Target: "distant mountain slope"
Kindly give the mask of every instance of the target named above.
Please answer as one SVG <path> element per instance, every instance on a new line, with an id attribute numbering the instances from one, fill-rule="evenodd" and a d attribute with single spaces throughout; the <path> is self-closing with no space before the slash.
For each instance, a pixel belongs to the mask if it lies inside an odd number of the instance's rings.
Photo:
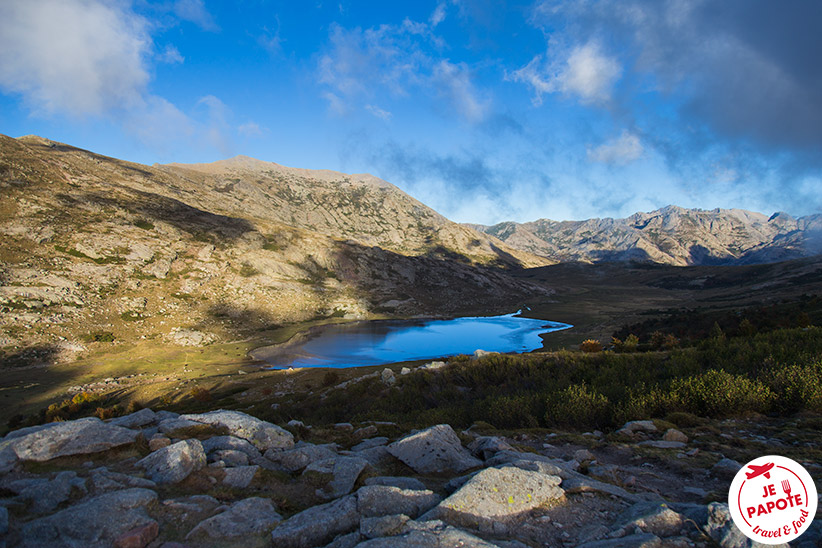
<path id="1" fill-rule="evenodd" d="M 149 166 L 126 162 L 33 136 L 16 139 L 0 136 L 0 360 L 38 344 L 45 354 L 103 344 L 147 339 L 196 344 L 212 340 L 234 340 L 282 323 L 330 317 L 369 318 L 378 315 L 455 314 L 510 307 L 532 296 L 549 293 L 544 285 L 512 278 L 508 268 L 552 263 L 548 260 L 515 250 L 492 237 L 451 222 L 389 184 L 375 177 L 293 169 L 241 157 L 213 164 Z"/>
<path id="2" fill-rule="evenodd" d="M 676 265 L 712 265 L 769 263 L 822 254 L 822 214 L 796 218 L 781 212 L 769 217 L 759 213 L 736 209 L 699 210 L 668 206 L 649 213 L 637 213 L 625 219 L 591 219 L 583 221 L 555 221 L 544 219 L 526 223 L 504 222 L 492 226 L 468 225 L 500 239 L 512 247 L 560 262 L 576 261 L 589 262 L 637 260 Z"/>

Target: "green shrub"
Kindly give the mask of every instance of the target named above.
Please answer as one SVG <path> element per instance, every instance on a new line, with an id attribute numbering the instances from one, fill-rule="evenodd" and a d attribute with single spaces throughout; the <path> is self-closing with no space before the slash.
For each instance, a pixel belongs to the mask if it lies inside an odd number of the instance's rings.
<path id="1" fill-rule="evenodd" d="M 611 407 L 608 398 L 600 393 L 590 389 L 586 383 L 572 385 L 561 391 L 550 394 L 546 400 L 546 407 L 545 420 L 548 425 L 557 424 L 578 427 L 606 425 L 609 421 Z"/>
<path id="2" fill-rule="evenodd" d="M 721 370 L 711 370 L 702 374 L 682 379 L 676 379 L 672 382 L 671 389 L 676 405 L 681 406 L 682 410 L 709 417 L 723 417 L 746 412 L 767 412 L 774 396 L 767 386 L 760 382 L 741 375 L 734 375 Z"/>
<path id="3" fill-rule="evenodd" d="M 785 367 L 775 368 L 770 372 L 768 384 L 776 395 L 775 409 L 784 413 L 791 413 L 802 410 L 822 411 L 822 361 L 807 365 L 792 365 Z"/>

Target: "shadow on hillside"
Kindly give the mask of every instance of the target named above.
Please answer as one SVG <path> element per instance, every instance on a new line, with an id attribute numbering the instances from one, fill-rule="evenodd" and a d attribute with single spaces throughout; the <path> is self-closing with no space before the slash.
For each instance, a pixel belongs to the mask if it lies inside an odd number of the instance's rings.
<path id="1" fill-rule="evenodd" d="M 47 344 L 39 344 L 8 352 L 6 351 L 0 351 L 0 367 L 5 368 L 13 368 L 28 367 L 42 365 L 49 365 L 53 364 L 60 353 L 60 348 L 55 345 Z"/>
<path id="2" fill-rule="evenodd" d="M 215 244 L 224 244 L 226 240 L 232 241 L 238 239 L 245 233 L 256 230 L 253 224 L 243 219 L 211 213 L 186 204 L 181 201 L 152 193 L 129 189 L 126 195 L 107 195 L 97 192 L 89 192 L 76 196 L 61 194 L 56 197 L 68 207 L 77 207 L 85 203 L 91 203 L 103 207 L 121 209 L 150 221 L 166 222 L 178 229 L 189 233 L 196 239 L 206 239 Z"/>

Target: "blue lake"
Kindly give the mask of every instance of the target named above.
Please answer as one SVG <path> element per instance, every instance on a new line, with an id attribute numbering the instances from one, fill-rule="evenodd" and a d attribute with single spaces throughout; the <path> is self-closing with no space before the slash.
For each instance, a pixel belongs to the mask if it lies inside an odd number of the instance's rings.
<path id="1" fill-rule="evenodd" d="M 448 320 L 398 320 L 357 322 L 319 326 L 299 335 L 285 344 L 260 348 L 251 352 L 252 357 L 266 362 L 275 367 L 350 367 L 379 365 L 407 361 L 431 359 L 462 354 L 471 354 L 478 349 L 494 352 L 528 352 L 542 347 L 541 334 L 573 327 L 568 324 L 521 317 L 515 314 L 489 317 L 465 317 Z"/>

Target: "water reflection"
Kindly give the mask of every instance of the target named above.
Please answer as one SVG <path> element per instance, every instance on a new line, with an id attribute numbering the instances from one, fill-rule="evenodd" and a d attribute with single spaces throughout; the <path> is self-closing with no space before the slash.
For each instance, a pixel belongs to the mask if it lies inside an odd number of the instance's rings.
<path id="1" fill-rule="evenodd" d="M 252 357 L 265 361 L 276 367 L 349 367 L 378 365 L 405 361 L 430 359 L 461 354 L 470 354 L 479 349 L 496 352 L 527 352 L 542 347 L 540 334 L 572 327 L 568 324 L 520 317 L 515 314 L 489 317 L 466 317 L 447 320 L 404 320 L 370 321 L 320 326 L 312 329 L 286 344 L 261 348 L 252 352 Z"/>

